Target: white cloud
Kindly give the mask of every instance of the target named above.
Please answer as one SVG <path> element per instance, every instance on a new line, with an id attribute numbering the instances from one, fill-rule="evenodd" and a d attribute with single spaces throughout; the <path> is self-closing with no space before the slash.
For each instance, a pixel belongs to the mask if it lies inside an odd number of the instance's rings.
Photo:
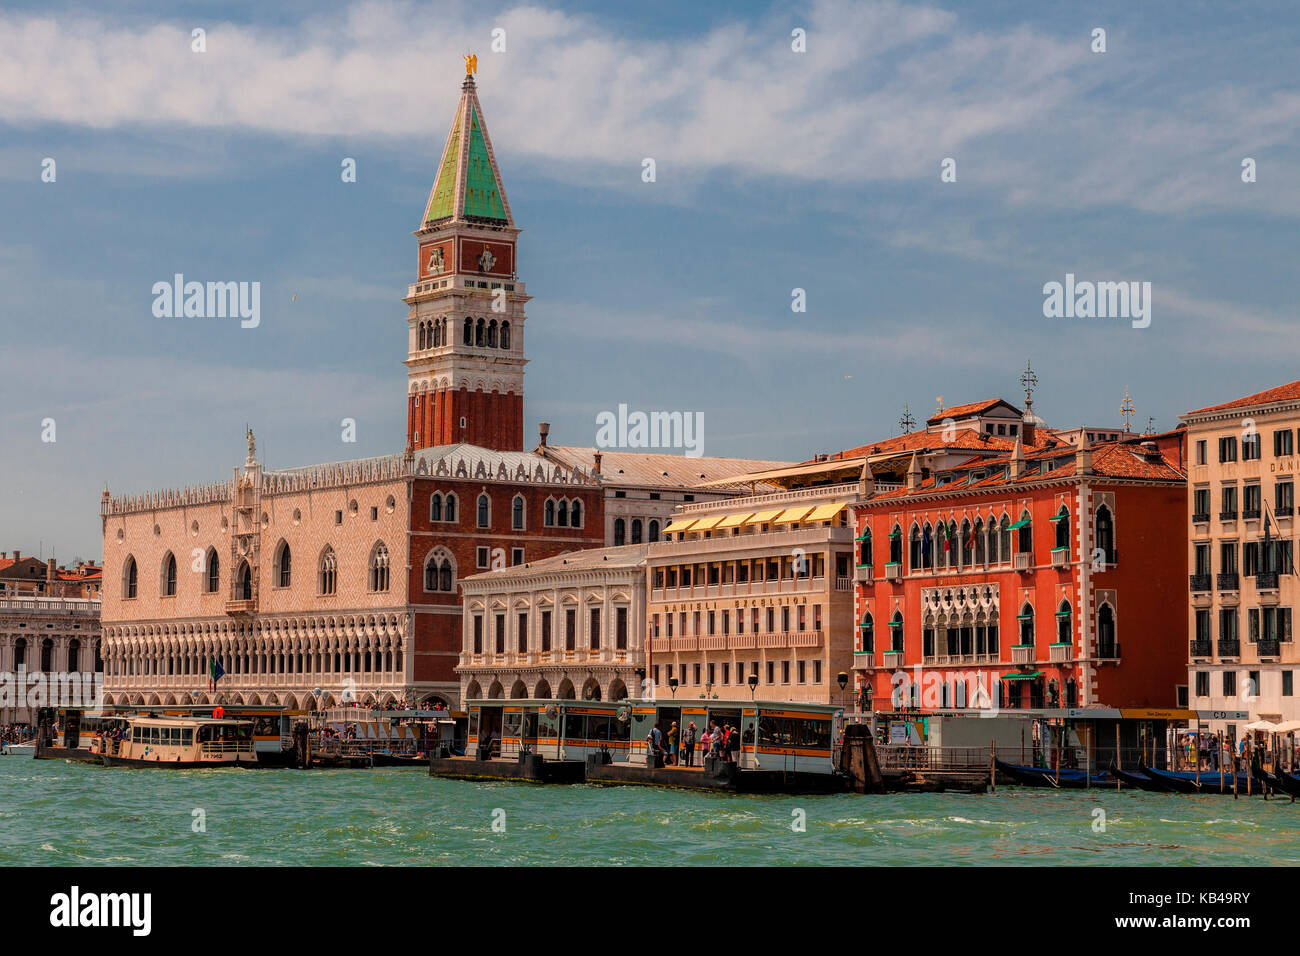
<path id="1" fill-rule="evenodd" d="M 0 121 L 18 125 L 53 123 L 95 129 L 212 127 L 289 137 L 372 137 L 384 150 L 419 142 L 434 164 L 455 101 L 461 52 L 479 50 L 480 87 L 499 152 L 544 166 L 551 176 L 609 182 L 620 169 L 635 183 L 641 157 L 654 156 L 664 184 L 716 170 L 843 183 L 937 181 L 939 159 L 955 155 L 963 184 L 999 189 L 1012 202 L 1085 207 L 1107 202 L 1180 213 L 1208 204 L 1300 212 L 1300 187 L 1275 179 L 1272 188 L 1242 189 L 1231 162 L 1241 150 L 1295 145 L 1296 93 L 1198 89 L 1194 75 L 1181 84 L 1182 95 L 1140 107 L 1156 63 L 1089 54 L 1086 34 L 1059 37 L 1031 27 L 982 31 L 966 17 L 928 6 L 819 0 L 801 17 L 783 14 L 720 25 L 701 35 L 663 39 L 616 33 L 596 19 L 524 5 L 491 16 L 465 4 L 437 10 L 401 2 L 371 2 L 284 28 L 208 23 L 208 52 L 192 53 L 188 23 L 126 24 L 93 14 L 56 18 L 20 13 L 0 17 Z M 808 29 L 808 53 L 794 54 L 788 46 L 791 21 Z M 508 53 L 489 53 L 487 37 L 495 25 L 507 28 Z"/>

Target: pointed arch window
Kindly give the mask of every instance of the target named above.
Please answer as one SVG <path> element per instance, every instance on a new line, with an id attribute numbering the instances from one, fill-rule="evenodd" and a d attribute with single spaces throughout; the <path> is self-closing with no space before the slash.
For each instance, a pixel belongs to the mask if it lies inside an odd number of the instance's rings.
<path id="1" fill-rule="evenodd" d="M 958 542 L 959 548 L 959 564 L 963 567 L 967 567 L 974 563 L 974 544 L 971 525 L 968 519 L 963 519 Z"/>
<path id="2" fill-rule="evenodd" d="M 319 578 L 319 592 L 323 595 L 332 595 L 337 593 L 337 559 L 332 547 L 327 545 L 320 559 Z"/>
<path id="3" fill-rule="evenodd" d="M 1001 559 L 1004 562 L 1010 561 L 1012 552 L 1011 535 L 1011 524 L 1009 516 L 1005 514 L 1002 517 L 999 531 Z"/>
<path id="4" fill-rule="evenodd" d="M 511 330 L 509 321 L 502 321 L 500 328 L 500 348 L 509 350 L 511 347 L 511 339 L 510 341 Z"/>
<path id="5" fill-rule="evenodd" d="M 871 567 L 873 563 L 872 536 L 870 526 L 865 526 L 862 533 L 858 538 L 858 558 L 857 565 L 860 567 Z"/>
<path id="6" fill-rule="evenodd" d="M 473 344 L 473 321 L 470 317 L 466 317 L 463 326 L 463 344 L 468 346 Z"/>
<path id="7" fill-rule="evenodd" d="M 1017 530 L 1017 552 L 1025 554 L 1032 554 L 1032 521 L 1028 511 L 1024 511 L 1015 526 Z"/>
<path id="8" fill-rule="evenodd" d="M 444 500 L 444 513 L 443 520 L 453 523 L 457 521 L 457 498 L 455 494 L 448 493 Z"/>
<path id="9" fill-rule="evenodd" d="M 1027 603 L 1022 606 L 1021 612 L 1018 616 L 1019 632 L 1019 646 L 1034 646 L 1034 615 L 1032 606 Z"/>
<path id="10" fill-rule="evenodd" d="M 1107 505 L 1102 505 L 1096 510 L 1095 525 L 1095 546 L 1103 552 L 1106 563 L 1114 565 L 1116 556 L 1115 547 L 1113 515 Z"/>
<path id="11" fill-rule="evenodd" d="M 986 558 L 987 554 L 985 528 L 982 518 L 977 517 L 973 529 L 974 546 L 972 558 L 975 566 L 985 566 L 987 562 Z"/>
<path id="12" fill-rule="evenodd" d="M 555 503 L 553 499 L 549 499 L 545 502 L 544 511 L 544 524 L 549 527 L 555 525 L 556 516 L 555 515 Z"/>
<path id="13" fill-rule="evenodd" d="M 206 554 L 206 593 L 217 593 L 220 589 L 220 557 L 214 548 L 209 548 Z"/>
<path id="14" fill-rule="evenodd" d="M 475 325 L 475 339 L 474 344 L 479 347 L 485 346 L 486 336 L 486 325 L 484 320 L 480 318 Z"/>
<path id="15" fill-rule="evenodd" d="M 874 653 L 874 625 L 872 613 L 867 612 L 864 616 L 859 626 L 860 632 L 860 652 L 865 653 Z"/>
<path id="16" fill-rule="evenodd" d="M 485 493 L 481 493 L 477 500 L 477 527 L 482 528 L 488 528 L 490 524 L 490 501 L 489 496 Z"/>
<path id="17" fill-rule="evenodd" d="M 1063 505 L 1053 520 L 1055 527 L 1055 541 L 1054 550 L 1068 549 L 1070 538 L 1070 521 L 1068 509 Z"/>
<path id="18" fill-rule="evenodd" d="M 570 526 L 577 528 L 582 526 L 582 503 L 576 500 L 571 502 L 570 511 Z"/>
<path id="19" fill-rule="evenodd" d="M 1055 615 L 1057 624 L 1057 631 L 1056 644 L 1073 644 L 1072 610 L 1070 603 L 1066 600 L 1061 602 Z"/>
<path id="20" fill-rule="evenodd" d="M 918 525 L 913 524 L 910 536 L 909 561 L 909 567 L 911 571 L 920 571 L 923 567 L 922 533 Z"/>
<path id="21" fill-rule="evenodd" d="M 247 601 L 252 600 L 252 580 L 251 569 L 247 561 L 242 561 L 239 566 L 236 576 L 236 600 Z"/>
<path id="22" fill-rule="evenodd" d="M 900 611 L 896 610 L 893 615 L 890 622 L 891 651 L 896 652 L 902 652 L 904 649 L 904 639 L 903 618 Z"/>
<path id="23" fill-rule="evenodd" d="M 901 527 L 896 523 L 891 530 L 889 537 L 889 563 L 894 564 L 901 564 L 903 557 L 903 541 Z"/>
<path id="24" fill-rule="evenodd" d="M 165 596 L 175 596 L 177 587 L 177 575 L 176 560 L 174 554 L 168 552 L 164 558 L 162 573 L 162 584 L 161 593 Z"/>
<path id="25" fill-rule="evenodd" d="M 488 325 L 487 332 L 487 347 L 492 348 L 496 348 L 498 343 L 498 326 L 496 320 L 492 320 Z"/>
<path id="26" fill-rule="evenodd" d="M 389 588 L 390 574 L 388 549 L 383 542 L 379 542 L 372 551 L 370 566 L 370 590 L 374 592 L 386 592 Z"/>
<path id="27" fill-rule="evenodd" d="M 569 514 L 569 503 L 565 500 L 558 501 L 557 514 L 557 522 L 559 527 L 567 527 L 569 524 L 568 518 Z"/>
<path id="28" fill-rule="evenodd" d="M 1102 658 L 1111 659 L 1119 657 L 1116 639 L 1115 618 L 1113 609 L 1109 603 L 1103 603 L 1098 611 L 1097 624 L 1098 646 L 1098 657 Z"/>
<path id="29" fill-rule="evenodd" d="M 523 530 L 525 526 L 525 503 L 522 495 L 516 495 L 512 501 L 512 530 Z"/>
<path id="30" fill-rule="evenodd" d="M 290 547 L 287 542 L 282 542 L 275 556 L 274 567 L 278 587 L 285 588 L 290 587 L 292 580 L 292 556 Z"/>

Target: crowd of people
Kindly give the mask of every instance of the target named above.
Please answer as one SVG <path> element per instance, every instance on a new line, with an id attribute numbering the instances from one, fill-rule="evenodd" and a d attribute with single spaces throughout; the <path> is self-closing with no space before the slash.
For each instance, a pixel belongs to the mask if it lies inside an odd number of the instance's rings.
<path id="1" fill-rule="evenodd" d="M 734 763 L 741 748 L 741 736 L 739 728 L 729 723 L 710 720 L 707 727 L 701 732 L 694 720 L 690 721 L 685 728 L 679 728 L 678 722 L 673 721 L 667 732 L 663 732 L 658 724 L 653 726 L 646 738 L 647 746 L 651 753 L 662 756 L 664 764 L 690 767 L 695 766 L 696 752 L 698 747 L 701 766 L 705 757 L 710 756 Z"/>
<path id="2" fill-rule="evenodd" d="M 24 743 L 34 736 L 34 731 L 29 724 L 11 723 L 0 726 L 0 743 L 6 744 L 15 743 Z"/>

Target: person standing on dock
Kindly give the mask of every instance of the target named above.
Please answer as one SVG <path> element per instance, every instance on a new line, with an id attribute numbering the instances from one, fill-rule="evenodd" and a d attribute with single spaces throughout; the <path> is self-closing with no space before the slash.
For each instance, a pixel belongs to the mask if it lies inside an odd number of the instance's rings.
<path id="1" fill-rule="evenodd" d="M 684 731 L 682 738 L 682 748 L 685 759 L 685 766 L 689 767 L 693 766 L 693 758 L 696 742 L 697 727 L 693 720 Z"/>
<path id="2" fill-rule="evenodd" d="M 673 721 L 667 734 L 668 748 L 668 758 L 667 762 L 670 764 L 677 762 L 676 756 L 679 731 L 677 722 Z"/>

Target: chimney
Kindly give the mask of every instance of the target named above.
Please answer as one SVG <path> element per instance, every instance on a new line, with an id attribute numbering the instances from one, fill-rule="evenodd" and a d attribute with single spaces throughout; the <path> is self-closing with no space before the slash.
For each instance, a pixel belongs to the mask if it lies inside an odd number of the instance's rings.
<path id="1" fill-rule="evenodd" d="M 599 450 L 594 453 L 594 459 L 593 474 L 600 475 L 601 471 L 602 454 Z M 543 436 L 543 444 L 545 443 L 545 439 Z"/>
<path id="2" fill-rule="evenodd" d="M 1159 450 L 1157 444 L 1152 441 L 1145 441 L 1140 443 L 1144 460 L 1149 463 L 1158 464 L 1163 462 L 1163 456 Z"/>
<path id="3" fill-rule="evenodd" d="M 1080 439 L 1076 453 L 1075 459 L 1076 463 L 1076 474 L 1083 475 L 1092 473 L 1092 451 L 1087 439 L 1086 433 L 1081 432 Z"/>
<path id="4" fill-rule="evenodd" d="M 53 582 L 56 575 L 56 558 L 51 557 L 47 562 L 46 578 L 47 582 Z"/>
<path id="5" fill-rule="evenodd" d="M 539 422 L 540 447 L 545 448 L 547 446 L 550 424 L 547 422 Z"/>
<path id="6" fill-rule="evenodd" d="M 1024 469 L 1025 460 L 1021 441 L 1018 439 L 1012 453 L 1009 469 L 1009 478 L 1015 479 L 1020 477 Z"/>
<path id="7" fill-rule="evenodd" d="M 15 562 L 21 559 L 21 552 L 16 548 L 13 552 L 13 558 Z"/>
<path id="8" fill-rule="evenodd" d="M 1027 411 L 1026 415 L 1022 418 L 1022 440 L 1028 447 L 1033 447 L 1035 443 L 1036 431 L 1032 411 Z"/>
<path id="9" fill-rule="evenodd" d="M 906 477 L 906 487 L 908 491 L 917 489 L 920 485 L 923 479 L 922 471 L 918 459 L 917 453 L 914 451 Z"/>
<path id="10" fill-rule="evenodd" d="M 864 462 L 859 481 L 859 495 L 864 498 L 871 497 L 874 493 L 874 476 L 869 463 Z"/>

